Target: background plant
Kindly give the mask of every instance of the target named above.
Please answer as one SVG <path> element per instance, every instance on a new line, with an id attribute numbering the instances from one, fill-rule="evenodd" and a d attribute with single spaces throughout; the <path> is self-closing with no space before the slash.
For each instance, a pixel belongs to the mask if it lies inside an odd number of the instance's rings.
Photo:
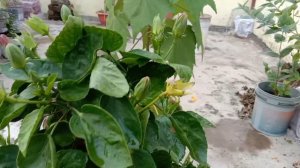
<path id="1" fill-rule="evenodd" d="M 257 19 L 260 24 L 258 28 L 267 27 L 265 34 L 272 35 L 274 36 L 274 41 L 279 44 L 278 51 L 270 51 L 267 55 L 278 58 L 277 69 L 270 68 L 266 62 L 265 65 L 265 70 L 272 84 L 271 83 L 274 93 L 275 94 L 281 96 L 290 96 L 290 92 L 291 86 L 300 80 L 299 70 L 300 48 L 299 46 L 300 42 L 300 35 L 298 31 L 297 23 L 299 22 L 299 17 L 300 17 L 298 8 L 299 0 L 268 0 L 265 4 L 261 5 L 257 10 L 251 10 L 247 7 L 245 5 L 241 6 L 246 12 Z M 288 56 L 292 56 L 292 63 L 284 63 L 283 58 Z M 287 46 L 284 44 L 288 44 Z"/>
<path id="2" fill-rule="evenodd" d="M 79 17 L 70 16 L 65 20 L 65 26 L 57 37 L 52 37 L 49 32 L 49 26 L 36 17 L 31 18 L 25 22 L 35 31 L 53 40 L 46 53 L 47 58 L 43 59 L 35 52 L 38 44 L 30 34 L 25 32 L 18 38 L 22 48 L 9 43 L 6 48 L 6 55 L 11 62 L 0 65 L 0 72 L 15 81 L 9 93 L 0 86 L 0 129 L 9 128 L 10 122 L 15 121 L 21 121 L 20 133 L 16 142 L 10 142 L 10 136 L 6 139 L 0 136 L 0 163 L 6 167 L 24 167 L 29 168 L 57 167 L 88 168 L 95 167 L 112 168 L 135 167 L 160 167 L 164 168 L 173 167 L 196 167 L 192 164 L 198 162 L 199 167 L 207 167 L 207 143 L 203 127 L 212 127 L 211 123 L 196 113 L 189 111 L 182 111 L 179 100 L 194 83 L 187 82 L 192 75 L 177 71 L 181 64 L 170 63 L 169 54 L 166 58 L 161 53 L 166 44 L 168 51 L 172 51 L 173 46 L 160 35 L 169 35 L 170 41 L 179 40 L 189 37 L 194 37 L 189 43 L 183 44 L 187 48 L 194 48 L 196 44 L 195 36 L 190 35 L 192 27 L 187 25 L 187 14 L 180 14 L 179 18 L 175 20 L 164 21 L 158 16 L 153 20 L 155 27 L 150 33 L 155 43 L 155 52 L 138 49 L 134 49 L 127 51 L 119 50 L 126 41 L 115 31 L 85 24 Z M 167 82 L 167 79 L 176 75 L 177 73 L 182 80 Z M 62 13 L 64 19 L 70 13 L 64 8 Z M 185 60 L 181 57 L 177 59 Z"/>

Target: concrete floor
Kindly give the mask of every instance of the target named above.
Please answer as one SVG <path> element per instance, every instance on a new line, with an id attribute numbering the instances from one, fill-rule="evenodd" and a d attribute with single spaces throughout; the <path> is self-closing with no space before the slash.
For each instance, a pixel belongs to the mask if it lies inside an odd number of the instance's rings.
<path id="1" fill-rule="evenodd" d="M 194 79 L 196 84 L 191 91 L 193 94 L 186 96 L 182 99 L 182 105 L 185 110 L 191 110 L 197 112 L 216 124 L 216 128 L 211 128 L 206 130 L 207 137 L 209 145 L 208 156 L 208 161 L 212 168 L 298 168 L 292 165 L 300 160 L 300 143 L 295 139 L 291 133 L 286 136 L 274 138 L 275 137 L 268 137 L 259 133 L 252 128 L 249 120 L 243 120 L 239 119 L 237 113 L 242 107 L 238 97 L 234 94 L 244 86 L 253 87 L 260 81 L 267 80 L 264 71 L 263 62 L 271 62 L 271 65 L 276 65 L 276 60 L 263 54 L 268 49 L 254 38 L 242 39 L 233 36 L 226 33 L 210 32 L 207 40 L 206 51 L 203 63 L 201 60 L 201 55 L 197 54 L 197 65 L 194 71 Z M 193 102 L 191 101 L 192 97 L 197 97 L 199 101 Z"/>
<path id="2" fill-rule="evenodd" d="M 270 62 L 274 65 L 276 64 L 275 60 L 263 54 L 266 49 L 263 45 L 253 38 L 245 39 L 240 39 L 226 33 L 210 32 L 206 44 L 206 51 L 204 61 L 201 61 L 201 56 L 197 52 L 197 65 L 194 70 L 194 74 L 195 86 L 189 91 L 193 93 L 182 98 L 182 105 L 185 110 L 194 110 L 216 124 L 216 128 L 211 128 L 206 130 L 207 138 L 209 143 L 208 156 L 208 161 L 212 168 L 298 168 L 292 164 L 300 161 L 300 143 L 290 134 L 286 136 L 277 138 L 264 136 L 253 129 L 250 124 L 250 120 L 239 120 L 237 112 L 242 107 L 235 92 L 240 91 L 243 86 L 254 87 L 259 81 L 266 80 L 264 72 L 263 62 Z M 39 38 L 41 44 L 37 52 L 43 55 L 49 41 L 45 38 Z M 61 24 L 56 22 L 50 22 L 52 31 L 55 36 L 61 29 Z M 9 87 L 11 82 L 0 74 L 0 80 L 5 80 L 5 86 Z M 198 97 L 197 101 L 193 102 L 191 97 Z"/>

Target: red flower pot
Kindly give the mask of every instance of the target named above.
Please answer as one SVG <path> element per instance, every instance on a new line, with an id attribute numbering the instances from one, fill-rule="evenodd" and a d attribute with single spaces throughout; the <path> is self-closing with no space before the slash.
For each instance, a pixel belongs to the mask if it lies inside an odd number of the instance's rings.
<path id="1" fill-rule="evenodd" d="M 106 22 L 108 15 L 106 12 L 97 12 L 100 23 L 102 26 L 106 26 Z"/>

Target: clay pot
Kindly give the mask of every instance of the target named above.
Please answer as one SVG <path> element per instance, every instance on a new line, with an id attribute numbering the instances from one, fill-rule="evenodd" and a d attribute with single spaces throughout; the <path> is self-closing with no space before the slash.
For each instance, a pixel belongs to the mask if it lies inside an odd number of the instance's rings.
<path id="1" fill-rule="evenodd" d="M 97 13 L 99 20 L 99 21 L 102 26 L 106 26 L 106 21 L 108 16 L 109 15 L 105 12 L 100 11 L 98 12 Z"/>

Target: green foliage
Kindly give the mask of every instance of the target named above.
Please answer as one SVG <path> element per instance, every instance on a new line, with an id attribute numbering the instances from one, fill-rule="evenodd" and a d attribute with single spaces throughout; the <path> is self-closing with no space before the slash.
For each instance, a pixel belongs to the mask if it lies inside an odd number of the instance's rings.
<path id="1" fill-rule="evenodd" d="M 283 0 L 269 0 L 257 9 L 251 10 L 246 5 L 240 5 L 241 8 L 245 10 L 248 14 L 257 19 L 260 24 L 259 28 L 263 27 L 267 27 L 265 34 L 274 36 L 274 41 L 280 45 L 278 51 L 271 51 L 266 54 L 278 58 L 277 68 L 273 69 L 269 68 L 267 63 L 264 63 L 267 76 L 268 76 L 274 94 L 279 96 L 288 97 L 290 96 L 290 91 L 293 84 L 298 82 L 299 80 L 298 76 L 300 75 L 298 70 L 299 66 L 299 59 L 298 59 L 300 48 L 299 46 L 300 42 L 300 37 L 299 33 L 297 29 L 297 24 L 299 21 L 298 10 L 299 1 Z M 292 63 L 283 63 L 283 58 L 287 56 L 292 56 Z M 284 43 L 287 42 L 288 46 L 284 48 Z"/>
<path id="2" fill-rule="evenodd" d="M 186 89 L 192 85 L 189 81 L 192 75 L 196 38 L 190 26 L 180 31 L 180 36 L 172 34 L 173 23 L 162 29 L 159 34 L 163 33 L 166 38 L 156 44 L 155 52 L 147 51 L 141 49 L 121 50 L 126 43 L 120 34 L 114 31 L 94 26 L 86 26 L 81 19 L 70 15 L 65 11 L 68 16 L 63 29 L 50 45 L 47 51 L 46 58 L 42 59 L 35 52 L 38 45 L 31 34 L 27 33 L 20 37 L 22 46 L 27 50 L 20 50 L 25 62 L 22 66 L 15 66 L 12 61 L 0 65 L 0 72 L 15 81 L 10 92 L 6 90 L 0 84 L 0 129 L 4 129 L 13 121 L 21 121 L 21 126 L 18 138 L 18 146 L 9 144 L 11 142 L 0 135 L 0 167 L 53 168 L 71 167 L 75 168 L 94 167 L 113 168 L 136 167 L 147 167 L 151 168 L 160 167 L 185 167 L 195 162 L 201 166 L 207 165 L 206 158 L 207 144 L 203 128 L 212 124 L 196 113 L 180 111 L 179 98 L 184 95 Z M 47 35 L 51 39 L 46 25 L 36 18 L 27 21 L 32 28 L 43 35 Z M 134 31 L 138 31 L 147 24 L 151 24 L 153 17 L 140 23 L 133 23 Z M 149 1 L 140 1 L 140 5 L 159 5 L 158 1 L 153 3 Z M 182 79 L 175 82 L 167 82 L 167 79 L 176 75 Z M 190 152 L 191 159 L 183 161 L 187 147 Z M 153 7 L 142 13 L 148 17 L 147 11 L 157 15 Z M 181 51 L 175 49 L 180 45 L 184 46 L 187 50 Z M 131 19 L 135 17 L 131 10 L 127 12 Z M 127 1 L 124 7 L 135 4 L 131 1 Z M 184 53 L 187 57 L 179 56 Z M 37 23 L 42 23 L 40 28 Z M 167 25 L 162 19 L 163 25 Z M 30 50 L 30 54 L 24 53 Z M 166 1 L 165 7 L 169 5 Z M 139 12 L 139 8 L 134 8 Z M 170 54 L 165 53 L 169 50 Z"/>

